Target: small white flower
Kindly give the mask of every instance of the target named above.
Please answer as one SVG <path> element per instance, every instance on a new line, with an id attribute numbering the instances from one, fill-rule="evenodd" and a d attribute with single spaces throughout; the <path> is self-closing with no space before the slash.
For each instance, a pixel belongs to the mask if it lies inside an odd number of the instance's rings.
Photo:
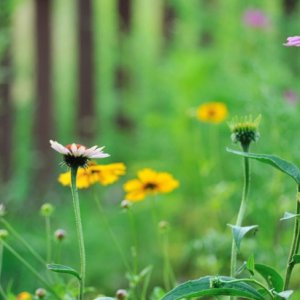
<path id="1" fill-rule="evenodd" d="M 108 154 L 103 152 L 104 147 L 102 147 L 98 148 L 98 146 L 94 146 L 90 148 L 86 148 L 85 146 L 78 144 L 73 143 L 68 145 L 64 146 L 55 141 L 50 140 L 51 148 L 52 148 L 56 151 L 64 155 L 64 160 L 66 164 L 70 167 L 75 166 L 85 166 L 88 160 L 90 159 L 101 158 L 105 158 L 111 156 Z"/>

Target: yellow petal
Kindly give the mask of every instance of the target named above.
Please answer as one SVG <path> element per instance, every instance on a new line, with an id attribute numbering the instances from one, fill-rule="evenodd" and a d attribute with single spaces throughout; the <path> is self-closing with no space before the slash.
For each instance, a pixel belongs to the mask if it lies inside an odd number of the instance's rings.
<path id="1" fill-rule="evenodd" d="M 155 180 L 156 176 L 157 176 L 157 172 L 156 172 L 153 170 L 149 168 L 146 168 L 138 172 L 138 178 L 144 183 L 150 182 L 154 180 Z"/>

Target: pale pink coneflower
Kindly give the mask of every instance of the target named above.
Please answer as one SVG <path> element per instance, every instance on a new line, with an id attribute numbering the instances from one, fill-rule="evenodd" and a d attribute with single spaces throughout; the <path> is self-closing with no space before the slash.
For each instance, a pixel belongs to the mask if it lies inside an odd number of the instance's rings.
<path id="1" fill-rule="evenodd" d="M 74 143 L 64 146 L 57 142 L 52 140 L 50 140 L 51 148 L 52 148 L 63 155 L 65 164 L 70 167 L 85 167 L 90 159 L 105 158 L 110 156 L 109 154 L 105 153 L 102 151 L 104 147 L 98 147 L 97 145 L 90 148 L 86 148 L 86 147 L 80 144 L 76 144 Z"/>
<path id="2" fill-rule="evenodd" d="M 291 47 L 300 47 L 300 36 L 292 36 L 287 38 L 287 42 L 283 44 L 284 46 Z"/>

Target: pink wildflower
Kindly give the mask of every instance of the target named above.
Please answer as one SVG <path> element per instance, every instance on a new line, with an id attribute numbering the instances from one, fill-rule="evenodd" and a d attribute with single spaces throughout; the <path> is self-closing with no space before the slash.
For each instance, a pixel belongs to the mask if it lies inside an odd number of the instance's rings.
<path id="1" fill-rule="evenodd" d="M 291 47 L 291 46 L 300 47 L 300 36 L 291 36 L 293 37 L 288 37 L 287 40 L 287 42 L 283 44 L 284 46 Z"/>

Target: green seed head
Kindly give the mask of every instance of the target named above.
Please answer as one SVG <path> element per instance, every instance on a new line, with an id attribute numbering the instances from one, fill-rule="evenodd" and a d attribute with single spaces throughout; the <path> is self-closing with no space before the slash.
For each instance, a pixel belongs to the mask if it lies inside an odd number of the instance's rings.
<path id="1" fill-rule="evenodd" d="M 46 290 L 42 288 L 38 288 L 35 292 L 35 296 L 36 295 L 38 299 L 43 299 L 46 295 Z"/>
<path id="2" fill-rule="evenodd" d="M 53 214 L 54 210 L 54 206 L 49 203 L 46 203 L 42 205 L 40 211 L 42 216 L 46 217 L 50 217 Z"/>
<path id="3" fill-rule="evenodd" d="M 230 122 L 228 124 L 231 131 L 231 138 L 234 143 L 240 143 L 243 149 L 248 148 L 251 143 L 251 142 L 255 142 L 259 140 L 260 135 L 258 131 L 259 124 L 261 119 L 261 115 L 260 114 L 257 118 L 253 119 L 251 115 L 249 116 L 242 117 L 240 118 L 236 117 Z"/>
<path id="4" fill-rule="evenodd" d="M 0 229 L 0 241 L 2 239 L 6 239 L 8 235 L 8 231 L 4 229 Z"/>

